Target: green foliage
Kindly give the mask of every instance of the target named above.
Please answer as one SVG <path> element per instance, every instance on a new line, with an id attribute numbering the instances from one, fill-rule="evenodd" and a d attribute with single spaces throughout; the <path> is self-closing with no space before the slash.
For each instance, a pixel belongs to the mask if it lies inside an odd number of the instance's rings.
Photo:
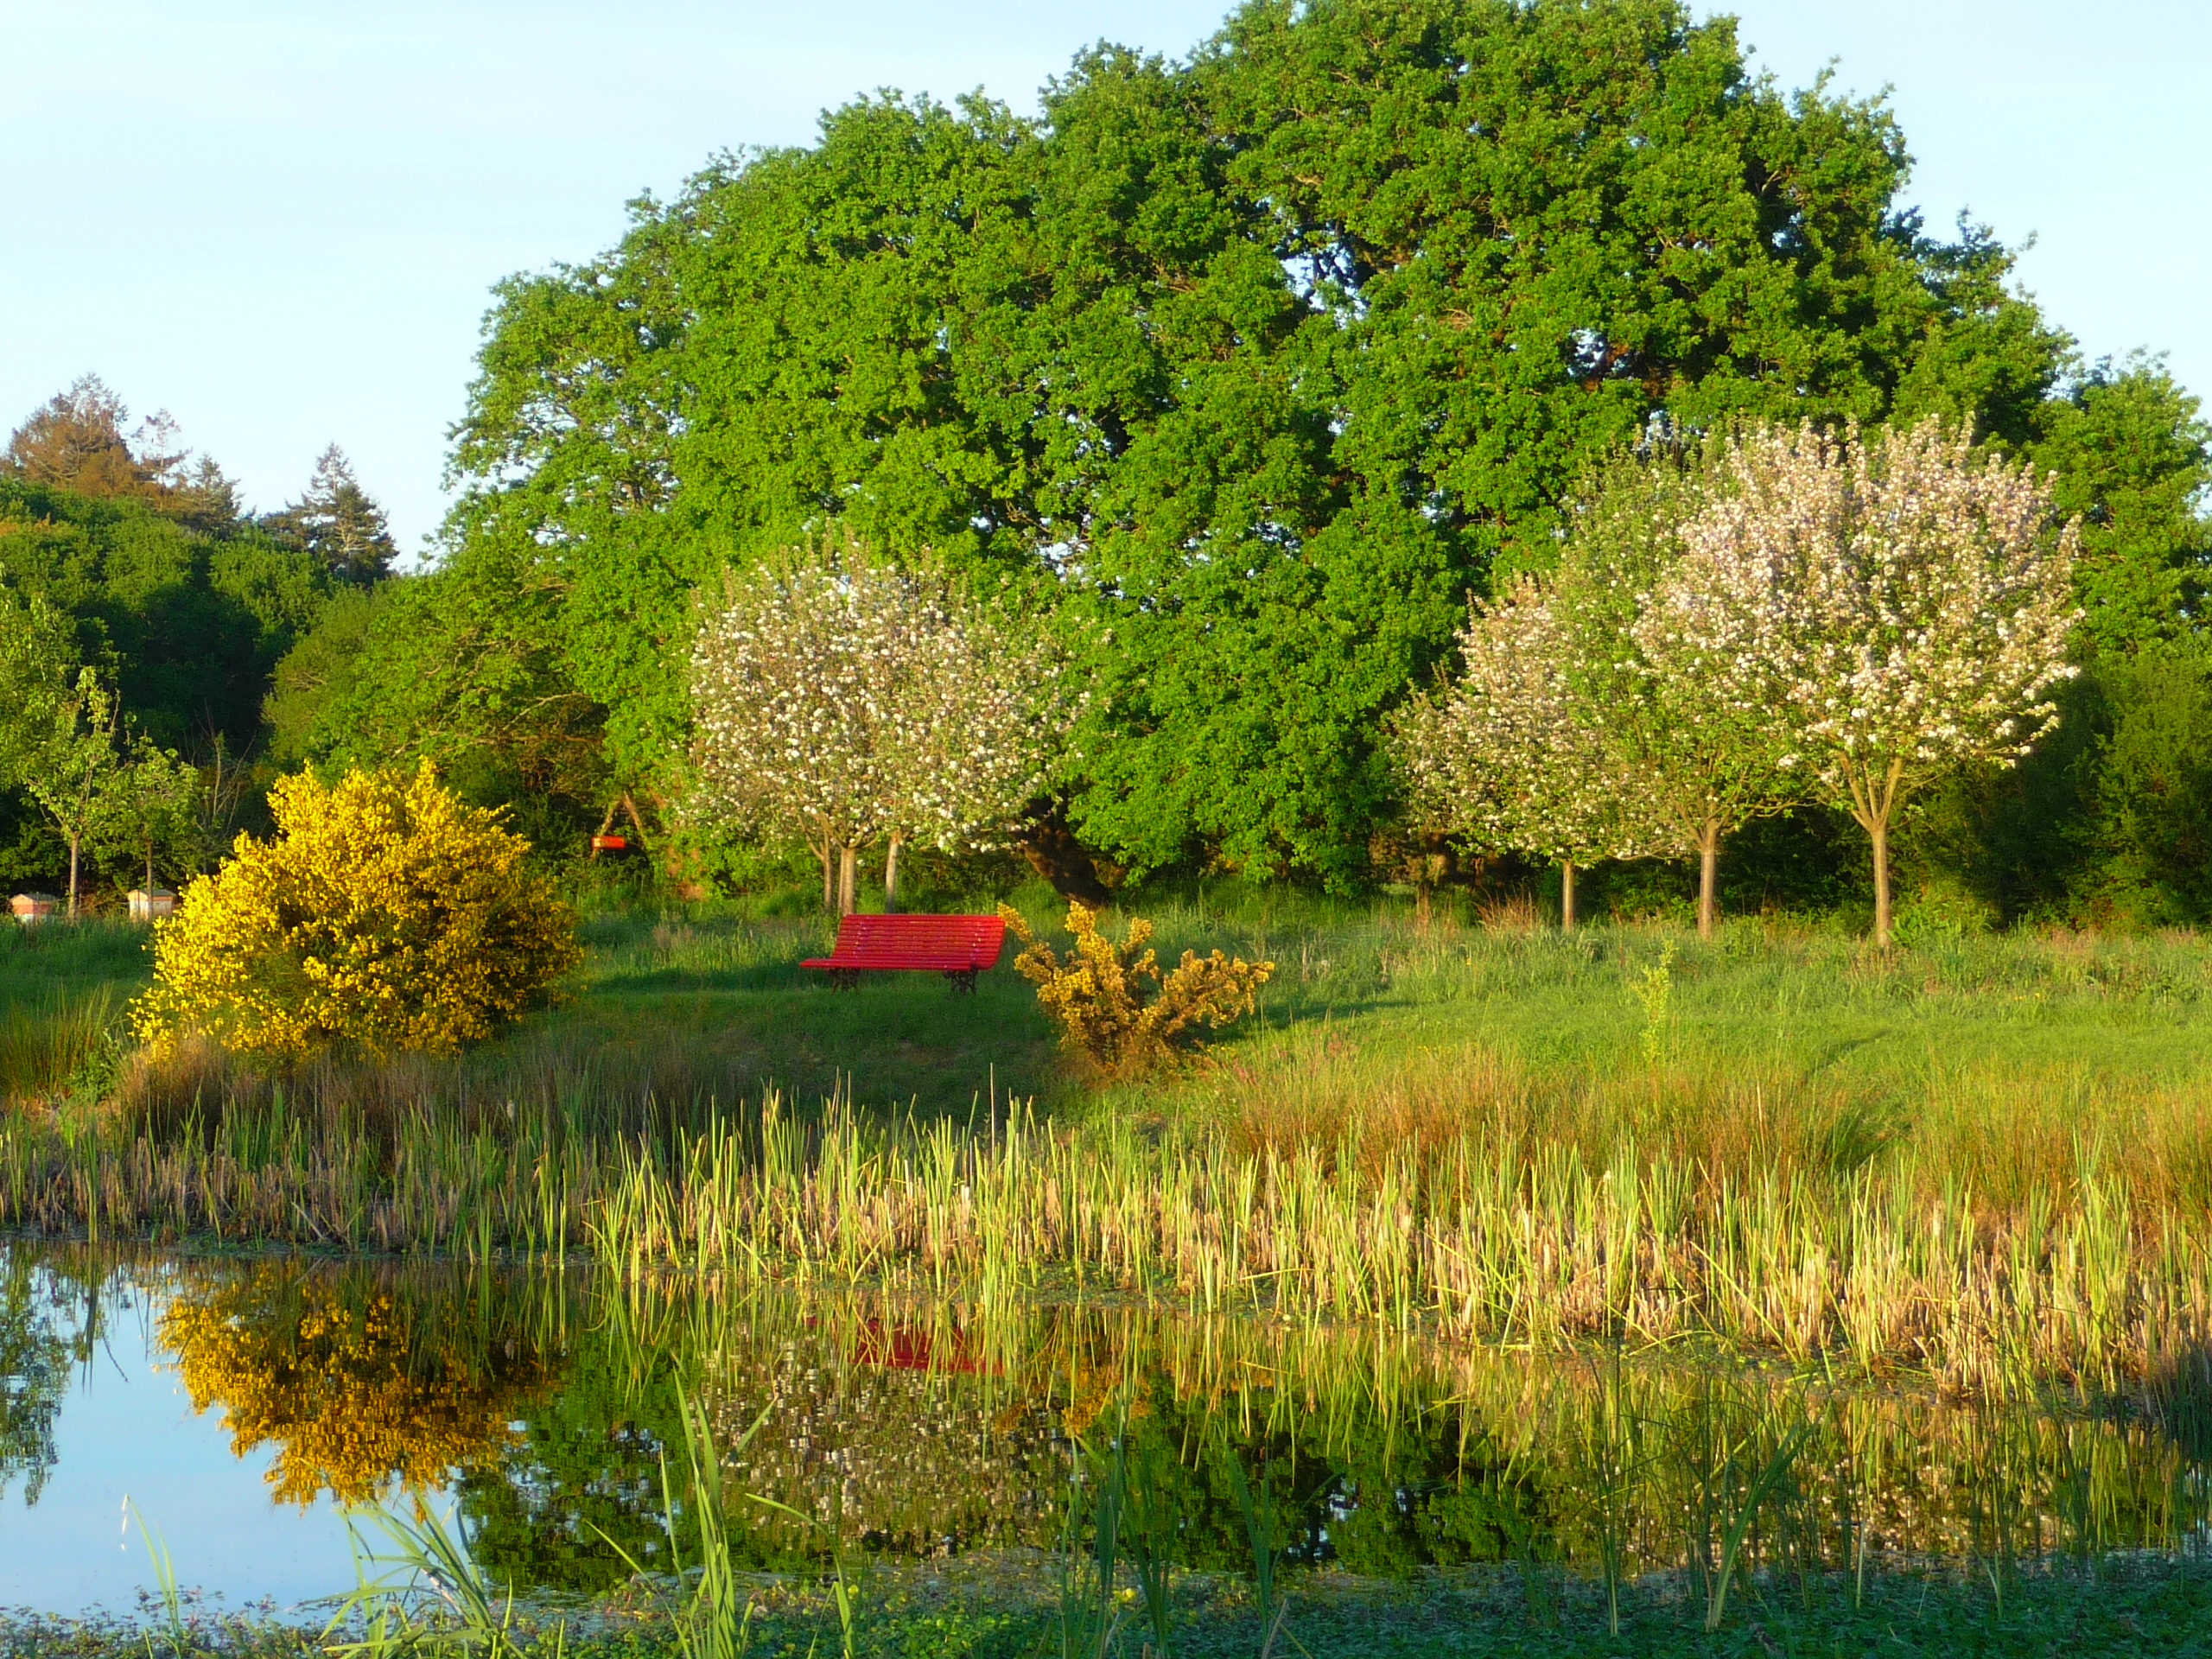
<path id="1" fill-rule="evenodd" d="M 2042 411 L 2043 436 L 2029 450 L 2038 467 L 2052 472 L 2059 511 L 2082 520 L 2082 554 L 2076 570 L 2077 587 L 2088 616 L 2083 632 L 2094 651 L 2104 655 L 2189 635 L 2200 626 L 2212 563 L 2212 438 L 2197 399 L 2183 391 L 2157 360 L 2136 358 L 2117 372 L 2108 361 L 2098 364 Z"/>
<path id="2" fill-rule="evenodd" d="M 390 766 L 431 759 L 466 798 L 487 805 L 526 798 L 537 805 L 525 815 L 541 832 L 564 820 L 567 841 L 588 833 L 609 787 L 603 739 L 607 710 L 575 688 L 560 641 L 558 600 L 543 577 L 497 542 L 469 543 L 451 562 L 429 575 L 389 581 L 369 596 L 339 600 L 322 625 L 278 665 L 268 712 L 280 753 L 328 768 Z"/>
<path id="3" fill-rule="evenodd" d="M 42 599 L 73 620 L 77 649 L 87 660 L 111 660 L 120 698 L 153 740 L 164 747 L 201 754 L 220 734 L 234 752 L 251 747 L 257 736 L 261 703 L 273 665 L 319 613 L 328 584 L 308 555 L 282 546 L 250 526 L 196 531 L 136 499 L 84 498 L 0 478 L 0 561 L 11 587 Z"/>
<path id="4" fill-rule="evenodd" d="M 2094 769 L 2088 784 L 2091 865 L 2077 885 L 2078 895 L 2137 923 L 2189 925 L 2212 917 L 2212 648 L 2196 641 L 2175 646 L 2143 648 L 2100 671 L 2109 722 L 2098 734 Z"/>
<path id="5" fill-rule="evenodd" d="M 931 547 L 972 578 L 1055 588 L 1094 690 L 1071 818 L 1088 840 L 1135 871 L 1198 858 L 1354 884 L 1395 797 L 1379 723 L 1446 650 L 1464 600 L 1499 559 L 1540 559 L 1573 477 L 1662 413 L 1688 426 L 1744 416 L 1882 417 L 1892 409 L 1959 408 L 2001 433 L 2029 431 L 2064 343 L 2005 287 L 2009 256 L 1982 236 L 1940 245 L 1892 212 L 1905 154 L 1888 112 L 1817 90 L 1794 99 L 1745 73 L 1730 22 L 1696 24 L 1671 0 L 1587 9 L 1457 0 L 1293 7 L 1255 0 L 1186 63 L 1095 48 L 1050 87 L 1041 123 L 989 104 L 866 99 L 825 117 L 818 144 L 718 162 L 670 202 L 643 201 L 619 250 L 502 288 L 455 458 L 472 490 L 448 529 L 454 586 L 433 597 L 472 615 L 471 581 L 512 598 L 517 637 L 538 644 L 531 706 L 591 709 L 611 772 L 671 797 L 689 717 L 679 673 L 693 591 L 726 562 L 747 563 L 836 518 L 895 556 Z M 474 658 L 423 649 L 437 696 L 488 734 L 499 717 L 471 708 Z"/>

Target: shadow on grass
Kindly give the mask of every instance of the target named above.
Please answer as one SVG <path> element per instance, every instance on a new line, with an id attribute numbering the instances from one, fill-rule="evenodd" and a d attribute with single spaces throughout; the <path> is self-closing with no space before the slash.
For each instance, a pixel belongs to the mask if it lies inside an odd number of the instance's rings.
<path id="1" fill-rule="evenodd" d="M 539 1071 L 558 1054 L 607 1078 L 647 1079 L 658 1099 L 731 1106 L 778 1088 L 804 1113 L 836 1094 L 864 1109 L 933 1116 L 968 1115 L 980 1101 L 1033 1098 L 1045 1106 L 1068 1088 L 1054 1059 L 1053 1032 L 1008 960 L 981 978 L 973 995 L 958 995 L 938 975 L 883 974 L 867 976 L 855 990 L 839 992 L 799 963 L 828 950 L 832 930 L 821 918 L 766 918 L 707 910 L 659 914 L 614 913 L 593 918 L 585 929 L 593 959 L 575 1001 L 537 1019 L 474 1063 L 491 1072 L 511 1062 Z"/>

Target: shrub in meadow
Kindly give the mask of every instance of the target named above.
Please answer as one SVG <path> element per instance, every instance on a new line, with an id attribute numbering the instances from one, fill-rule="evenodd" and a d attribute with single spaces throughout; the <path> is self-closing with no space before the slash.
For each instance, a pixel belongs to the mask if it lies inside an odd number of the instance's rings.
<path id="1" fill-rule="evenodd" d="M 1195 1042 L 1198 1027 L 1218 1032 L 1254 1010 L 1257 988 L 1271 976 L 1275 964 L 1229 957 L 1217 950 L 1204 959 L 1186 950 L 1176 969 L 1163 972 L 1149 944 L 1153 926 L 1143 918 L 1132 918 L 1119 944 L 1100 932 L 1096 913 L 1077 903 L 1071 904 L 1065 925 L 1075 947 L 1065 961 L 1048 944 L 1037 940 L 1019 912 L 1003 905 L 1000 912 L 1025 947 L 1013 965 L 1037 987 L 1040 1005 L 1061 1026 L 1065 1046 L 1108 1075 L 1136 1075 L 1172 1058 L 1179 1044 Z"/>
<path id="2" fill-rule="evenodd" d="M 270 799 L 278 833 L 269 841 L 241 835 L 226 864 L 188 887 L 177 912 L 155 935 L 156 982 L 133 1007 L 137 1032 L 158 1053 L 189 1033 L 211 1037 L 236 1052 L 288 1057 L 345 1046 L 377 1056 L 397 1050 L 449 1053 L 488 1038 L 548 996 L 581 958 L 573 912 L 524 864 L 530 844 L 504 827 L 499 812 L 470 806 L 442 785 L 427 763 L 413 775 L 355 772 L 328 787 L 305 773 L 279 780 Z"/>

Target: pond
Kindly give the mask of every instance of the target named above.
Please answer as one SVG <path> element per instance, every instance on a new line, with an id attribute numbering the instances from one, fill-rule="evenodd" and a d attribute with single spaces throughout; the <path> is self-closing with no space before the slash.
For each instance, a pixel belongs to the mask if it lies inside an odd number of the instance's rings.
<path id="1" fill-rule="evenodd" d="M 1948 1403 L 1913 1387 L 1852 1389 L 1769 1370 L 1599 1353 L 1543 1357 L 1446 1347 L 1372 1329 L 1296 1330 L 1255 1320 L 1197 1320 L 1130 1305 L 895 1306 L 863 1295 L 620 1287 L 578 1271 L 492 1274 L 416 1264 L 143 1256 L 16 1246 L 0 1251 L 0 1607 L 129 1612 L 154 1579 L 135 1515 L 167 1542 L 181 1580 L 236 1605 L 267 1599 L 287 1609 L 356 1582 L 348 1522 L 366 1506 L 426 1504 L 464 1531 L 477 1558 L 526 1592 L 594 1593 L 668 1559 L 670 1510 L 663 1469 L 683 1469 L 684 1401 L 696 1398 L 716 1431 L 742 1567 L 782 1572 L 821 1565 L 831 1542 L 906 1558 L 1055 1549 L 1109 1446 L 1169 1511 L 1182 1567 L 1235 1572 L 1251 1566 L 1243 1503 L 1264 1510 L 1292 1560 L 1389 1577 L 1492 1560 L 1661 1572 L 1707 1559 L 1740 1516 L 1751 1560 L 1821 1566 L 2202 1547 L 2208 1505 L 2206 1420 L 2196 1395 L 2175 1386 L 2092 1410 Z"/>

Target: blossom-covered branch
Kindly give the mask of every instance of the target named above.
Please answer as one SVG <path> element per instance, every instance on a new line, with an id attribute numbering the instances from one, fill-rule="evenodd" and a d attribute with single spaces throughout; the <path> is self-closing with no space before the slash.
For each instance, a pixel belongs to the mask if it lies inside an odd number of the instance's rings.
<path id="1" fill-rule="evenodd" d="M 896 905 L 898 849 L 915 839 L 950 849 L 978 845 L 1018 822 L 1041 792 L 1071 720 L 1072 706 L 1057 658 L 1041 638 L 1024 636 L 955 588 L 935 568 L 899 569 L 849 543 L 731 576 L 721 605 L 703 621 L 694 652 L 696 811 L 765 834 L 793 834 L 807 841 L 823 864 L 825 906 L 853 909 L 858 851 L 887 839 L 887 899 Z"/>

